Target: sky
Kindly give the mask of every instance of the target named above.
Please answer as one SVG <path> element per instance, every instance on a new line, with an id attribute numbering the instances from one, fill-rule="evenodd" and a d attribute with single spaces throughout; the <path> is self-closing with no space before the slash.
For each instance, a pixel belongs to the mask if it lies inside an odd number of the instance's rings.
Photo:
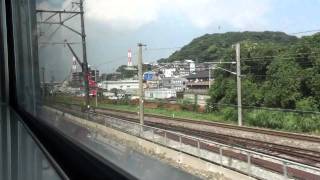
<path id="1" fill-rule="evenodd" d="M 297 32 L 318 29 L 320 29 L 320 0 L 85 0 L 85 26 L 87 37 L 87 44 L 88 62 L 102 72 L 107 73 L 113 72 L 120 65 L 127 63 L 127 52 L 129 48 L 133 50 L 133 64 L 136 60 L 137 43 L 141 42 L 148 45 L 143 52 L 143 58 L 144 62 L 154 62 L 161 58 L 165 58 L 181 47 L 189 43 L 195 38 L 205 34 L 220 33 L 231 31 L 281 31 L 291 34 Z M 54 75 L 56 79 L 63 79 L 70 71 L 72 60 L 72 56 L 70 52 L 66 47 L 49 45 L 45 46 L 40 46 L 39 56 L 42 63 L 41 65 L 46 67 L 46 72 L 48 77 Z M 62 41 L 66 39 L 71 42 L 81 42 L 78 36 L 66 29 L 61 28 L 50 38 L 45 35 L 39 38 L 39 41 L 48 42 L 53 42 Z M 68 9 L 72 8 L 70 0 L 37 0 L 37 9 Z M 80 23 L 79 18 L 74 18 L 68 25 L 78 30 Z M 52 27 L 42 27 L 43 32 L 52 32 L 56 28 Z M 81 49 L 79 44 L 73 45 L 77 53 L 81 54 Z"/>

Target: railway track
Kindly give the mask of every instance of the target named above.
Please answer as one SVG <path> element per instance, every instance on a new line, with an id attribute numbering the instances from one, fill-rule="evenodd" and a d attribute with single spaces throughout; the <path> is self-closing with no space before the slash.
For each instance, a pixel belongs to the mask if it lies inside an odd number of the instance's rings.
<path id="1" fill-rule="evenodd" d="M 203 120 L 199 120 L 183 118 L 174 118 L 166 116 L 160 115 L 150 114 L 146 113 L 145 115 L 146 119 L 148 117 L 163 119 L 171 121 L 175 121 L 182 122 L 197 124 L 201 125 L 205 125 L 214 127 L 218 127 L 233 130 L 237 130 L 245 132 L 249 132 L 274 136 L 281 137 L 298 140 L 312 142 L 316 143 L 320 143 L 320 136 L 316 136 L 296 133 L 279 131 L 261 128 L 242 126 L 235 125 L 209 121 Z M 134 115 L 135 115 L 136 117 L 137 113 L 129 111 L 113 109 L 109 108 L 94 108 L 98 110 L 103 110 L 116 112 Z M 81 107 L 77 104 L 73 104 L 59 103 L 60 104 L 66 105 L 72 107 Z"/>
<path id="2" fill-rule="evenodd" d="M 173 126 L 164 125 L 159 123 L 148 123 L 149 126 L 153 126 L 155 127 L 173 131 L 180 132 L 185 134 L 190 135 L 217 142 L 224 144 L 227 144 L 232 146 L 237 147 L 248 149 L 266 154 L 282 158 L 289 160 L 298 161 L 298 162 L 318 167 L 320 167 L 320 153 L 318 152 L 303 149 L 299 148 L 294 148 L 286 146 L 271 143 L 267 143 L 259 141 L 253 140 L 248 141 L 248 139 L 231 136 L 218 134 L 216 133 L 201 131 L 194 130 L 192 129 Z M 291 157 L 285 157 L 289 155 Z"/>
<path id="3" fill-rule="evenodd" d="M 203 125 L 218 127 L 234 130 L 238 130 L 246 132 L 250 132 L 262 134 L 275 136 L 288 138 L 298 140 L 306 141 L 311 142 L 320 143 L 320 137 L 316 136 L 302 134 L 294 133 L 279 131 L 272 130 L 260 128 L 256 128 L 243 126 L 239 126 L 230 124 L 226 124 L 222 123 L 208 121 L 202 120 L 198 120 L 182 118 L 174 118 L 166 116 L 157 115 L 151 114 L 145 114 L 145 117 L 150 117 L 164 119 L 172 121 L 176 121 L 183 122 L 198 124 Z M 98 109 L 111 111 L 115 112 L 124 113 L 135 115 L 138 114 L 133 112 L 128 111 L 118 110 L 106 108 L 96 108 Z"/>
<path id="4" fill-rule="evenodd" d="M 220 134 L 212 132 L 202 131 L 196 130 L 189 128 L 178 126 L 169 125 L 161 123 L 157 123 L 148 121 L 144 121 L 146 125 L 163 129 L 168 130 L 179 132 L 188 135 L 194 136 L 213 141 L 237 147 L 239 147 L 263 153 L 277 157 L 302 163 L 317 167 L 320 167 L 320 152 L 316 151 L 308 150 L 301 148 L 282 145 L 255 140 L 238 137 L 234 136 Z M 137 123 L 140 121 L 135 118 L 130 118 L 119 115 L 107 115 L 114 117 Z"/>
<path id="5" fill-rule="evenodd" d="M 220 143 L 227 144 L 232 146 L 244 148 L 263 153 L 277 157 L 298 162 L 316 167 L 320 167 L 320 152 L 301 148 L 297 147 L 287 146 L 274 143 L 267 142 L 234 136 L 221 134 L 205 131 L 201 131 L 189 128 L 179 126 L 167 125 L 167 124 L 145 121 L 146 125 L 159 128 L 178 132 L 193 136 L 199 137 L 205 139 L 215 141 Z M 113 114 L 106 114 L 110 116 L 133 122 L 138 122 L 139 120 L 135 118 L 131 118 Z M 124 112 L 118 110 L 115 112 Z M 205 123 L 212 124 L 207 122 L 202 122 Z M 196 123 L 201 122 L 200 120 Z M 303 135 L 299 137 L 304 137 Z M 181 120 L 185 121 L 184 119 Z"/>
<path id="6" fill-rule="evenodd" d="M 285 159 L 316 167 L 320 167 L 320 153 L 316 151 L 307 150 L 302 148 L 292 147 L 277 144 L 262 142 L 260 141 L 242 138 L 210 132 L 196 130 L 188 128 L 177 126 L 167 125 L 167 124 L 145 121 L 146 125 L 159 128 L 178 132 L 193 136 L 196 136 L 205 139 L 211 140 L 217 142 L 247 149 Z M 291 168 L 288 168 L 288 172 L 296 177 L 300 179 L 316 179 L 320 178 L 319 176 L 299 170 Z M 252 163 L 259 164 L 266 168 L 276 172 L 281 169 L 281 165 L 274 163 L 267 162 L 263 160 L 257 158 L 253 158 Z M 224 154 L 230 157 L 245 161 L 246 157 L 240 154 L 235 153 L 231 151 L 224 151 Z M 123 119 L 132 122 L 138 122 L 138 119 L 134 118 L 124 117 L 120 115 L 112 115 L 108 114 L 103 116 Z M 54 107 L 76 115 L 79 111 L 72 108 L 58 107 Z M 218 152 L 218 149 L 214 147 L 204 147 L 207 149 L 214 152 Z M 197 146 L 193 143 L 185 139 L 183 143 L 192 145 L 193 146 Z M 177 140 L 175 136 L 169 134 L 169 138 Z M 94 120 L 98 123 L 104 123 Z"/>

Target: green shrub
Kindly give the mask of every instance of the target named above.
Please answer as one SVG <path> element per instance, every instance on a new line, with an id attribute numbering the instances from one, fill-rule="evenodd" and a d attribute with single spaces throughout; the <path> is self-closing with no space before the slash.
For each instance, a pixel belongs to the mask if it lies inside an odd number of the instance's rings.
<path id="1" fill-rule="evenodd" d="M 303 115 L 298 113 L 292 112 L 278 112 L 276 111 L 272 112 L 265 110 L 253 110 L 247 112 L 245 117 L 244 118 L 247 124 L 248 125 L 265 128 L 284 130 L 294 132 L 306 132 L 304 133 L 313 132 L 319 132 L 320 130 L 320 115 L 315 115 L 307 114 Z"/>
<path id="2" fill-rule="evenodd" d="M 302 116 L 297 123 L 299 125 L 301 132 L 315 132 L 320 130 L 320 116 L 318 115 L 311 115 L 308 117 L 304 117 Z"/>
<path id="3" fill-rule="evenodd" d="M 221 111 L 222 114 L 224 119 L 227 120 L 233 121 L 237 121 L 237 110 L 235 108 L 231 107 L 224 107 L 226 108 L 222 108 Z"/>
<path id="4" fill-rule="evenodd" d="M 245 118 L 249 126 L 250 125 L 260 127 L 276 129 L 282 129 L 283 127 L 283 120 L 281 116 L 278 112 L 272 112 L 264 110 L 254 110 L 250 112 L 248 112 L 248 114 Z"/>
<path id="5" fill-rule="evenodd" d="M 317 106 L 316 100 L 311 97 L 309 97 L 298 101 L 296 104 L 296 108 L 300 110 L 307 111 L 318 111 Z"/>

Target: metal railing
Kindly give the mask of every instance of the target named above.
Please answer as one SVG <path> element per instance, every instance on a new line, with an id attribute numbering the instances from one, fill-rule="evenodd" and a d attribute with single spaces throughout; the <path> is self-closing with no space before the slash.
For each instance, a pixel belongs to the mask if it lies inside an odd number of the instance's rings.
<path id="1" fill-rule="evenodd" d="M 253 163 L 255 167 L 261 168 L 267 170 L 260 164 L 254 164 L 251 160 L 255 158 L 282 165 L 282 175 L 284 179 L 288 179 L 290 175 L 287 168 L 292 167 L 315 175 L 320 177 L 320 168 L 315 167 L 303 164 L 289 160 L 269 155 L 238 147 L 217 142 L 172 131 L 149 126 L 117 118 L 110 116 L 94 113 L 82 113 L 82 117 L 90 121 L 103 121 L 102 125 L 113 128 L 140 138 L 148 140 L 176 150 L 182 152 L 207 160 L 228 168 L 234 169 L 250 176 L 257 177 L 257 175 L 252 173 Z M 246 163 L 246 170 L 242 170 L 245 168 L 236 168 L 232 167 L 227 164 L 223 163 L 223 159 L 228 156 L 223 153 L 225 151 L 232 151 L 240 155 L 240 154 L 246 156 L 245 161 L 237 159 L 239 162 Z M 214 161 L 204 156 L 200 151 L 203 151 L 217 154 L 219 158 Z M 196 149 L 194 152 L 187 151 L 183 146 L 190 146 Z M 217 152 L 211 152 L 210 149 L 204 147 L 218 148 Z M 184 142 L 189 142 L 185 144 Z M 79 115 L 79 112 L 76 113 Z M 232 158 L 236 160 L 236 158 Z"/>

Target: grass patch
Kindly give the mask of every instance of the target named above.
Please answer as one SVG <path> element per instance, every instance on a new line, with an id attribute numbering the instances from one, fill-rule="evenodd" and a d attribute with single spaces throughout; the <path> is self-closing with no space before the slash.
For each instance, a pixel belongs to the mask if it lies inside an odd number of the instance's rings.
<path id="1" fill-rule="evenodd" d="M 205 120 L 219 122 L 230 123 L 234 123 L 236 122 L 230 119 L 226 120 L 222 112 L 201 113 L 190 111 L 183 110 L 181 111 L 176 111 L 163 108 L 157 108 L 153 109 L 149 108 L 145 108 L 145 113 L 148 114 L 160 115 L 170 117 L 180 118 L 184 118 L 198 120 Z M 118 104 L 110 104 L 98 102 L 98 107 L 103 108 L 108 108 L 118 110 L 123 110 L 133 112 L 137 112 L 139 111 L 138 106 L 134 105 Z M 80 98 L 67 97 L 63 96 L 58 96 L 53 98 L 47 99 L 47 101 L 52 102 L 56 102 L 72 104 L 84 105 L 84 100 Z M 90 103 L 93 106 L 95 106 L 95 100 L 91 98 Z"/>
<path id="2" fill-rule="evenodd" d="M 306 114 L 300 114 L 289 112 L 279 112 L 264 110 L 244 110 L 243 113 L 244 125 L 249 126 L 279 130 L 291 132 L 302 133 L 306 133 L 316 135 L 320 135 L 320 115 Z M 177 111 L 159 107 L 157 108 L 145 108 L 145 113 L 147 114 L 160 115 L 169 117 L 180 118 L 184 118 L 198 120 L 203 120 L 226 123 L 233 124 L 237 124 L 237 109 L 232 107 L 225 107 L 213 112 L 203 113 L 185 110 Z M 133 112 L 138 112 L 139 110 L 137 105 L 130 105 L 124 101 L 125 102 L 117 102 L 117 104 L 109 103 L 103 102 L 105 103 L 100 102 L 98 107 L 111 109 L 128 111 Z M 49 102 L 56 102 L 72 104 L 84 105 L 84 101 L 83 98 L 79 98 L 58 96 L 46 100 Z M 95 100 L 94 98 L 90 100 L 90 104 L 95 107 Z"/>
<path id="3" fill-rule="evenodd" d="M 221 113 L 200 113 L 188 111 L 175 111 L 162 108 L 150 109 L 152 108 L 145 108 L 145 113 L 148 114 L 160 115 L 170 117 L 181 118 L 185 118 L 199 120 L 204 120 L 220 122 L 227 122 L 231 123 L 233 121 L 225 121 Z M 118 110 L 123 110 L 133 112 L 138 112 L 138 106 L 128 105 L 123 105 L 105 104 L 99 104 L 99 106 L 97 107 L 113 109 Z"/>

